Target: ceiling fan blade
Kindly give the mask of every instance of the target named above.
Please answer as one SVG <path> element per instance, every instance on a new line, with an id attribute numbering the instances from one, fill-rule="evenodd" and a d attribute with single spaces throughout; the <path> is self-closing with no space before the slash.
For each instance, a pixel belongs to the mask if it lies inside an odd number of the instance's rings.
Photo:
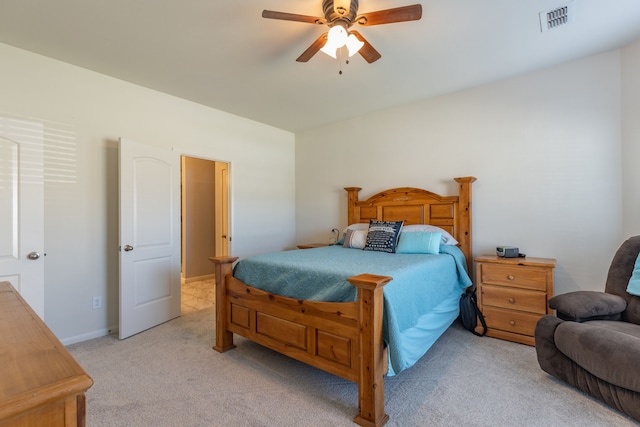
<path id="1" fill-rule="evenodd" d="M 364 43 L 363 47 L 359 50 L 359 54 L 369 63 L 372 63 L 376 61 L 381 58 L 381 54 L 357 31 L 351 30 L 350 33 L 355 35 L 360 41 Z"/>
<path id="2" fill-rule="evenodd" d="M 328 32 L 325 32 L 308 47 L 296 60 L 298 62 L 307 62 L 326 44 Z"/>
<path id="3" fill-rule="evenodd" d="M 392 23 L 417 20 L 421 19 L 422 13 L 422 6 L 418 4 L 413 5 L 389 9 L 367 13 L 357 16 L 355 22 L 358 24 L 364 26 L 368 26 Z"/>
<path id="4" fill-rule="evenodd" d="M 294 14 L 284 12 L 280 12 L 267 10 L 263 10 L 262 15 L 263 18 L 275 19 L 292 21 L 316 24 L 326 24 L 326 19 L 323 18 L 304 15 Z"/>

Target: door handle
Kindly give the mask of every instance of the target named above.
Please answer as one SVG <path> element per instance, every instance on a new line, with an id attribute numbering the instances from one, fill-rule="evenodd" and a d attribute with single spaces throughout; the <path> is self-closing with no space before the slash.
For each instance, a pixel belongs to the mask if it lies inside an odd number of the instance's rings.
<path id="1" fill-rule="evenodd" d="M 36 260 L 40 258 L 40 254 L 39 253 L 34 251 L 34 252 L 29 253 L 27 256 L 28 259 L 32 260 Z"/>
<path id="2" fill-rule="evenodd" d="M 125 245 L 124 247 L 124 251 L 127 252 L 132 251 L 134 249 L 133 246 L 129 245 Z"/>

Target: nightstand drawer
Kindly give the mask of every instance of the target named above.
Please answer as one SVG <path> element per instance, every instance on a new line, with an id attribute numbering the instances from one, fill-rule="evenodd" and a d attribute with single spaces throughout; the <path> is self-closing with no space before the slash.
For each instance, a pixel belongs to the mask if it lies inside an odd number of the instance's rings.
<path id="1" fill-rule="evenodd" d="M 481 282 L 485 284 L 503 285 L 506 286 L 547 291 L 547 270 L 535 268 L 487 263 L 481 265 Z"/>
<path id="2" fill-rule="evenodd" d="M 540 319 L 541 315 L 526 313 L 517 311 L 507 310 L 484 306 L 483 311 L 488 328 L 500 330 L 533 337 L 537 321 Z"/>
<path id="3" fill-rule="evenodd" d="M 485 285 L 481 287 L 483 305 L 510 309 L 542 314 L 546 314 L 547 310 L 547 302 L 546 293 L 538 291 L 510 288 L 499 286 Z"/>

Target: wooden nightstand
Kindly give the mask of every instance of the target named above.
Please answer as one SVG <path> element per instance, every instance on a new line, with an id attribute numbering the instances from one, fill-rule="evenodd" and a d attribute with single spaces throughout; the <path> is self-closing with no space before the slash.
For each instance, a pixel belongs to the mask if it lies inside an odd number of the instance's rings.
<path id="1" fill-rule="evenodd" d="M 534 331 L 537 322 L 544 314 L 551 314 L 552 310 L 548 308 L 548 300 L 553 296 L 555 260 L 546 258 L 504 258 L 493 255 L 475 257 L 476 267 L 477 295 L 478 306 L 487 321 L 487 335 L 493 337 L 535 346 Z"/>
<path id="2" fill-rule="evenodd" d="M 297 245 L 298 249 L 306 249 L 322 247 L 331 245 L 328 243 L 312 243 L 308 244 L 305 244 Z"/>

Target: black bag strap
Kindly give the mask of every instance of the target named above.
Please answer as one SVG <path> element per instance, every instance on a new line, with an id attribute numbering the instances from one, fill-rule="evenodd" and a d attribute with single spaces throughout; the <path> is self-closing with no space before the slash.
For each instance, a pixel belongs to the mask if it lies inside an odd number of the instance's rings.
<path id="1" fill-rule="evenodd" d="M 481 333 L 475 331 L 475 329 L 471 332 L 474 334 L 478 336 L 482 336 L 486 335 L 487 331 L 487 325 L 484 317 L 482 313 L 479 309 L 477 305 L 477 301 L 476 297 L 475 292 L 475 290 L 472 296 L 473 302 L 473 306 L 477 316 L 481 323 L 483 328 L 483 332 Z"/>

